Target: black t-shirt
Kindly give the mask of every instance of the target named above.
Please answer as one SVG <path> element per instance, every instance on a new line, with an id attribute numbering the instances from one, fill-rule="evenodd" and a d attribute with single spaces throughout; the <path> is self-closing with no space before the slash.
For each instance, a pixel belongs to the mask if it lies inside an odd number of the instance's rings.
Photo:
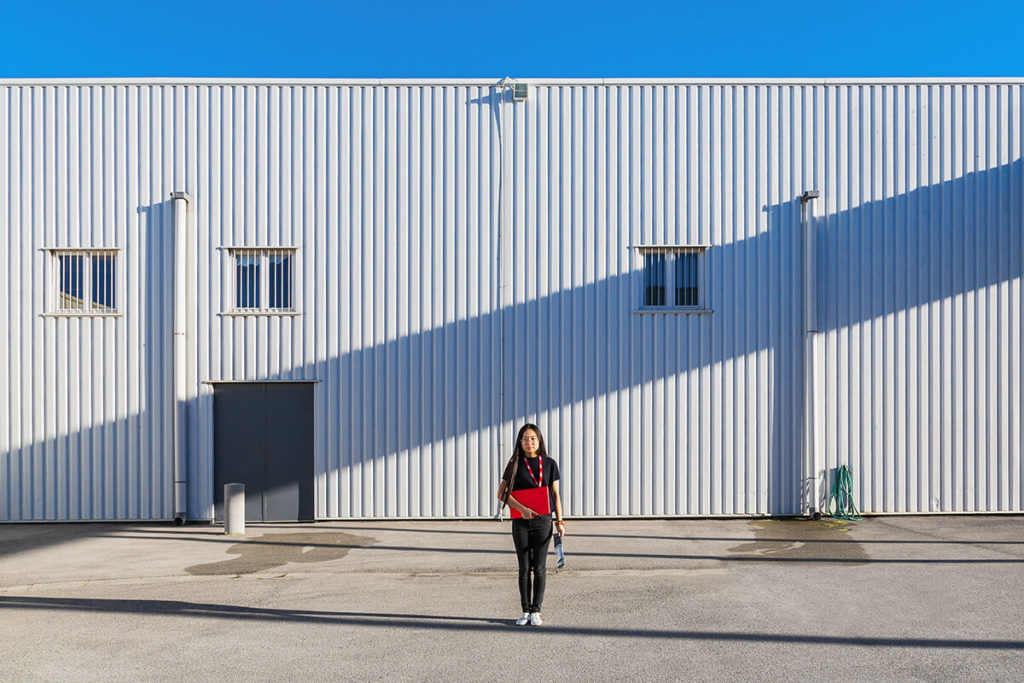
<path id="1" fill-rule="evenodd" d="M 543 457 L 543 477 L 541 485 L 549 487 L 549 491 L 551 510 L 555 512 L 555 501 L 552 483 L 560 479 L 560 474 L 557 462 L 552 458 L 544 456 L 539 456 L 534 458 L 521 457 L 515 479 L 511 488 L 513 492 L 520 489 L 533 488 L 538 485 L 530 475 L 531 468 L 534 478 L 540 475 L 539 459 Z"/>

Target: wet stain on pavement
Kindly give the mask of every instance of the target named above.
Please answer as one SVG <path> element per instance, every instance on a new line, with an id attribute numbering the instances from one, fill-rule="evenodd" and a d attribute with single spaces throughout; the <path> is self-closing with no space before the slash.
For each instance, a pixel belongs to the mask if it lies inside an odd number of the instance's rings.
<path id="1" fill-rule="evenodd" d="M 749 526 L 754 532 L 754 540 L 731 547 L 727 551 L 747 559 L 784 560 L 797 561 L 804 560 L 810 562 L 825 560 L 833 562 L 848 562 L 852 564 L 864 564 L 871 560 L 861 544 L 849 536 L 850 523 L 843 520 L 825 519 L 819 521 L 766 519 L 749 522 Z"/>
<path id="2" fill-rule="evenodd" d="M 378 539 L 337 531 L 267 534 L 234 544 L 227 549 L 227 553 L 238 557 L 218 562 L 191 566 L 184 570 L 193 575 L 233 575 L 257 573 L 292 563 L 316 563 L 340 559 L 352 549 L 373 545 Z"/>

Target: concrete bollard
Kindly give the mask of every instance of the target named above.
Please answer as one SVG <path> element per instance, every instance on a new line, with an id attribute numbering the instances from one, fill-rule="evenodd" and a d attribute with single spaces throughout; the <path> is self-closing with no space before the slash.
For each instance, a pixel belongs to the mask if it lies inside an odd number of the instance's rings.
<path id="1" fill-rule="evenodd" d="M 245 535 L 245 486 L 241 483 L 229 483 L 224 485 L 225 534 L 232 535 Z"/>

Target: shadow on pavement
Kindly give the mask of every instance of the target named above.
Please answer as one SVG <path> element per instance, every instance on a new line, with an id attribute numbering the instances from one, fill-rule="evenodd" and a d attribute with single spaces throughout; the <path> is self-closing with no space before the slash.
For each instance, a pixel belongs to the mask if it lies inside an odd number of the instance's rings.
<path id="1" fill-rule="evenodd" d="M 988 558 L 872 558 L 859 554 L 828 553 L 827 545 L 812 551 L 799 547 L 803 539 L 785 538 L 775 539 L 772 543 L 781 543 L 783 547 L 765 546 L 771 539 L 758 539 L 753 543 L 744 543 L 719 554 L 658 553 L 567 551 L 572 557 L 603 558 L 620 558 L 737 562 L 780 562 L 846 564 L 926 564 L 947 565 L 970 564 L 1024 564 L 1024 557 Z M 392 545 L 359 541 L 325 543 L 316 539 L 319 534 L 310 534 L 301 541 L 268 539 L 288 538 L 288 534 L 262 536 L 245 540 L 224 536 L 214 536 L 187 539 L 196 542 L 218 544 L 233 543 L 233 547 L 302 548 L 336 550 L 350 550 L 358 548 L 379 551 L 479 555 L 515 555 L 511 542 L 507 548 L 465 547 L 433 547 L 422 545 Z M 161 537 L 135 534 L 121 538 L 158 541 Z M 250 573 L 259 569 L 244 571 L 216 571 L 211 573 L 220 574 Z M 749 540 L 740 538 L 722 538 L 714 540 L 733 542 Z M 845 541 L 828 541 L 838 546 Z M 317 561 L 336 558 L 320 557 Z M 227 552 L 239 552 L 229 548 Z M 269 566 L 280 566 L 280 562 Z M 567 533 L 567 541 L 572 539 Z"/>
<path id="2" fill-rule="evenodd" d="M 0 596 L 0 609 L 23 610 L 80 611 L 120 614 L 134 614 L 260 621 L 296 622 L 371 627 L 461 631 L 495 631 L 518 628 L 509 620 L 476 617 L 273 609 L 206 603 L 195 603 L 180 601 L 21 597 Z M 727 631 L 665 630 L 642 630 L 548 625 L 536 630 L 538 634 L 630 638 L 648 638 L 677 640 L 758 642 L 818 645 L 841 645 L 867 647 L 1004 650 L 1024 650 L 1024 641 L 1014 640 L 832 636 L 811 634 L 751 633 Z"/>

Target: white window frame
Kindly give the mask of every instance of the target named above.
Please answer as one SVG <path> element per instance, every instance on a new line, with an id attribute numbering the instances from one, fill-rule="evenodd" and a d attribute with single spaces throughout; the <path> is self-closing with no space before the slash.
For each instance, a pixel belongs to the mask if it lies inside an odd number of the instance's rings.
<path id="1" fill-rule="evenodd" d="M 635 313 L 644 314 L 704 314 L 711 313 L 708 296 L 709 269 L 708 264 L 708 251 L 711 245 L 703 244 L 645 244 L 633 246 L 640 275 L 639 296 Z M 675 304 L 675 282 L 677 259 L 671 257 L 682 254 L 697 254 L 697 304 L 681 306 Z M 646 305 L 645 300 L 645 279 L 646 255 L 662 254 L 666 256 L 664 282 L 666 305 Z"/>
<path id="2" fill-rule="evenodd" d="M 252 247 L 241 246 L 237 247 L 224 247 L 228 255 L 230 279 L 230 308 L 222 314 L 240 316 L 251 315 L 255 316 L 278 315 L 300 315 L 297 305 L 297 286 L 298 248 L 289 246 Z M 260 306 L 249 308 L 238 308 L 238 280 L 237 275 L 238 259 L 240 255 L 257 256 L 259 260 L 259 271 L 258 293 Z M 292 305 L 287 308 L 269 306 L 270 298 L 270 259 L 277 254 L 289 255 L 291 262 L 290 277 L 288 283 L 288 300 Z"/>
<path id="3" fill-rule="evenodd" d="M 120 317 L 123 295 L 123 289 L 121 285 L 121 261 L 119 248 L 48 248 L 43 249 L 47 255 L 47 285 L 45 291 L 47 306 L 44 315 L 60 317 Z M 60 256 L 82 256 L 82 308 L 62 308 L 61 303 L 61 279 Z M 113 257 L 112 281 L 114 306 L 109 308 L 93 308 L 93 304 L 92 259 L 98 256 Z"/>

